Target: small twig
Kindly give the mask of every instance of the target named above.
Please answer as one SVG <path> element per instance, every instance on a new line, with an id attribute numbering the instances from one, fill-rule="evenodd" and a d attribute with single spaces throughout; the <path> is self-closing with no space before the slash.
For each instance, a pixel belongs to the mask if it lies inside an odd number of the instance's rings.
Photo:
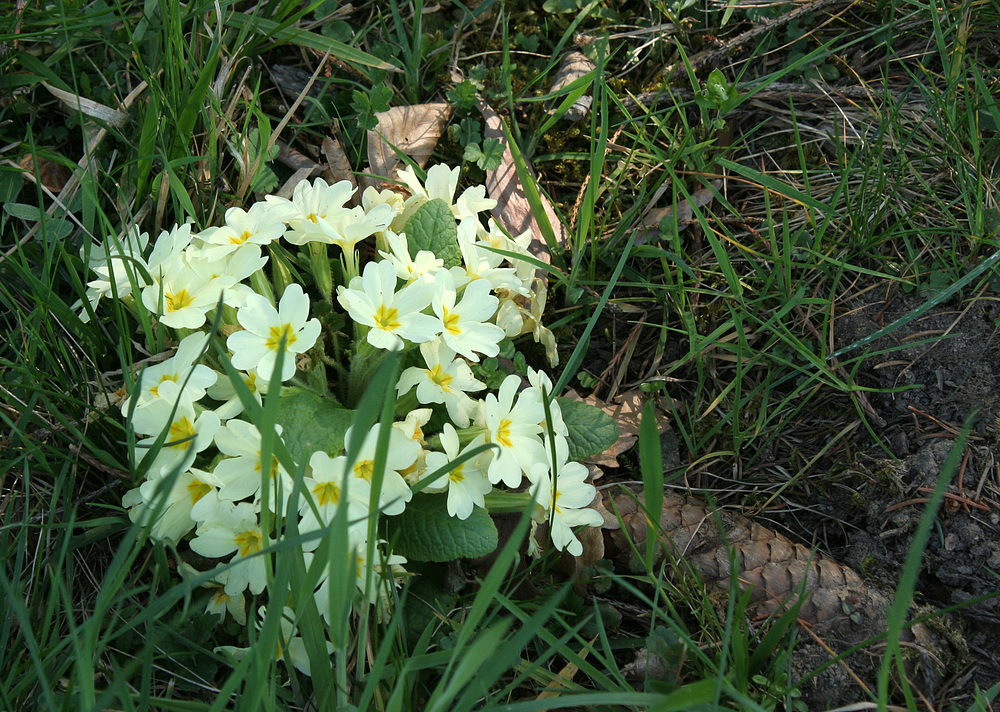
<path id="1" fill-rule="evenodd" d="M 838 659 L 838 663 L 861 688 L 867 693 L 872 693 L 869 688 L 851 668 L 844 659 L 840 656 L 816 634 L 811 624 L 799 617 L 798 621 L 800 628 L 806 631 L 815 641 L 819 645 L 834 659 Z"/>
<path id="2" fill-rule="evenodd" d="M 960 433 L 959 427 L 944 422 L 925 412 L 918 409 L 911 405 L 907 407 L 911 412 L 925 417 L 932 421 L 944 429 L 950 434 L 957 437 Z M 981 436 L 970 435 L 969 440 L 984 440 Z"/>
<path id="3" fill-rule="evenodd" d="M 814 0 L 778 17 L 766 20 L 725 43 L 721 46 L 698 53 L 689 58 L 686 64 L 690 65 L 691 69 L 696 70 L 702 66 L 727 56 L 733 51 L 762 35 L 784 26 L 797 19 L 842 0 Z M 684 63 L 676 63 L 667 67 L 664 72 L 668 82 L 679 67 L 684 66 Z"/>

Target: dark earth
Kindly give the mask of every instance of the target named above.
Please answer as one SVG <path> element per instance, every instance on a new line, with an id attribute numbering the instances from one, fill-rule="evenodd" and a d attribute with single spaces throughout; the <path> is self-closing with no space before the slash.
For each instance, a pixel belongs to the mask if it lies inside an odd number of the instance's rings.
<path id="1" fill-rule="evenodd" d="M 826 540 L 843 542 L 825 553 L 858 572 L 866 582 L 892 593 L 911 547 L 913 535 L 963 424 L 968 423 L 972 431 L 956 472 L 952 473 L 924 555 L 917 585 L 917 604 L 934 609 L 959 608 L 948 615 L 946 626 L 955 657 L 944 665 L 941 675 L 913 681 L 938 709 L 969 709 L 975 685 L 985 690 L 1000 681 L 1000 526 L 1000 462 L 998 450 L 1000 407 L 1000 342 L 997 299 L 982 294 L 974 299 L 946 301 L 863 348 L 867 354 L 853 378 L 856 385 L 881 390 L 866 394 L 883 427 L 875 426 L 889 452 L 877 445 L 860 454 L 850 468 L 853 494 L 841 489 L 823 503 L 827 517 L 816 522 L 830 531 Z M 928 296 L 882 284 L 862 292 L 855 299 L 841 304 L 834 331 L 836 348 L 845 349 L 926 303 Z M 857 684 L 842 667 L 834 666 L 807 683 L 802 690 L 811 710 L 833 707 L 863 700 Z M 881 661 L 878 651 L 849 658 L 854 673 L 871 685 Z M 802 641 L 795 656 L 804 673 L 830 658 L 819 645 Z M 807 542 L 812 533 L 802 532 Z"/>

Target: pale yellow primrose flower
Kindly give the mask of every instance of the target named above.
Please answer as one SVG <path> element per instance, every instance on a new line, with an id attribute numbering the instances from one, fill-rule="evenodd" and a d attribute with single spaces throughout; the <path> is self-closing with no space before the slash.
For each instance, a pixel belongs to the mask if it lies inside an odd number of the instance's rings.
<path id="1" fill-rule="evenodd" d="M 180 385 L 167 380 L 160 387 L 162 397 L 135 411 L 131 423 L 136 433 L 152 435 L 137 442 L 137 452 L 145 454 L 147 448 L 153 445 L 164 428 L 168 429 L 165 441 L 150 466 L 149 473 L 153 476 L 176 470 L 185 470 L 193 464 L 196 456 L 210 445 L 220 425 L 219 417 L 212 411 L 203 411 L 197 415 L 193 401 L 181 398 Z"/>
<path id="2" fill-rule="evenodd" d="M 151 268 L 151 275 L 154 281 L 142 290 L 142 303 L 151 313 L 156 314 L 164 325 L 177 329 L 197 329 L 204 325 L 207 312 L 216 307 L 225 292 L 235 286 L 238 280 L 231 276 L 220 276 L 203 260 L 189 260 L 186 252 L 163 261 L 156 269 Z"/>
<path id="3" fill-rule="evenodd" d="M 429 408 L 419 408 L 410 411 L 403 421 L 397 421 L 393 423 L 393 427 L 397 429 L 407 438 L 415 441 L 422 447 L 426 445 L 425 434 L 423 428 L 429 421 L 434 412 Z"/>
<path id="4" fill-rule="evenodd" d="M 368 544 L 366 536 L 366 529 L 357 528 L 349 530 L 348 546 L 353 552 L 356 587 L 370 602 L 378 604 L 377 614 L 380 621 L 389 620 L 389 606 L 392 600 L 388 577 L 391 570 L 395 587 L 399 587 L 406 573 L 402 566 L 407 561 L 404 557 L 396 555 L 386 556 L 382 549 L 387 542 L 380 540 L 376 541 L 374 561 L 372 567 L 372 581 L 367 581 L 367 554 Z M 320 575 L 319 584 L 313 595 L 321 616 L 330 623 L 329 565 L 325 565 Z M 303 559 L 308 570 L 313 564 L 313 553 L 305 553 Z"/>
<path id="5" fill-rule="evenodd" d="M 237 502 L 253 495 L 254 504 L 259 504 L 262 498 L 261 487 L 263 482 L 261 456 L 261 434 L 255 425 L 234 418 L 220 428 L 215 435 L 215 443 L 220 452 L 228 457 L 218 462 L 213 471 L 214 475 L 223 485 L 219 492 L 220 499 Z M 269 510 L 283 513 L 294 484 L 293 479 L 272 453 L 267 480 L 269 487 Z M 276 425 L 275 430 L 280 435 L 282 430 L 280 425 Z"/>
<path id="6" fill-rule="evenodd" d="M 454 266 L 449 271 L 454 279 L 456 288 L 461 288 L 471 281 L 479 279 L 485 280 L 495 289 L 521 289 L 521 283 L 516 277 L 516 270 L 512 267 L 500 267 L 505 258 L 499 254 L 486 249 L 476 244 L 476 226 L 479 222 L 473 218 L 465 218 L 458 224 L 458 243 L 463 259 L 464 267 Z"/>
<path id="7" fill-rule="evenodd" d="M 343 456 L 332 458 L 324 451 L 315 451 L 309 459 L 309 475 L 303 478 L 303 487 L 312 497 L 302 497 L 299 508 L 301 516 L 299 530 L 302 535 L 329 526 L 341 506 L 346 506 L 349 531 L 360 528 L 367 532 L 371 490 L 370 484 L 366 479 L 355 477 L 346 468 L 347 458 Z M 302 543 L 305 551 L 315 550 L 319 543 L 319 538 Z"/>
<path id="8" fill-rule="evenodd" d="M 163 265 L 179 258 L 198 234 L 192 232 L 191 223 L 186 223 L 182 225 L 175 225 L 169 231 L 165 230 L 158 236 L 147 262 L 150 272 L 157 270 Z"/>
<path id="9" fill-rule="evenodd" d="M 532 397 L 514 399 L 520 382 L 520 377 L 513 373 L 503 381 L 496 395 L 490 393 L 486 396 L 481 413 L 484 422 L 476 422 L 487 427 L 489 441 L 500 447 L 489 464 L 488 472 L 490 483 L 502 482 L 510 488 L 516 488 L 522 480 L 522 472 L 527 474 L 536 463 L 546 461 L 546 453 L 540 437 L 542 430 L 540 423 L 544 420 L 544 410 L 540 400 Z"/>
<path id="10" fill-rule="evenodd" d="M 302 637 L 298 635 L 294 625 L 294 611 L 288 606 L 283 608 L 281 623 L 282 634 L 275 650 L 275 660 L 280 661 L 287 655 L 288 659 L 296 669 L 305 675 L 311 676 L 310 660 Z M 252 649 L 232 646 L 219 646 L 214 649 L 215 652 L 223 651 L 232 655 L 235 660 L 240 661 Z M 266 606 L 261 606 L 258 610 L 259 619 L 263 619 L 266 614 Z M 335 648 L 328 640 L 326 644 L 328 652 L 331 656 Z"/>
<path id="11" fill-rule="evenodd" d="M 209 335 L 199 332 L 185 337 L 178 346 L 174 356 L 154 365 L 148 366 L 141 371 L 134 391 L 136 408 L 141 408 L 158 398 L 162 397 L 159 391 L 161 385 L 166 382 L 172 382 L 183 388 L 182 398 L 198 401 L 204 396 L 207 390 L 217 382 L 218 374 L 208 366 L 194 363 L 201 356 L 209 339 Z M 133 395 L 131 394 L 120 403 L 121 411 L 126 414 L 130 411 Z"/>
<path id="12" fill-rule="evenodd" d="M 86 297 L 95 311 L 101 298 L 107 295 L 116 295 L 119 299 L 131 295 L 133 282 L 141 289 L 146 283 L 142 270 L 147 267 L 142 255 L 148 243 L 148 233 L 138 233 L 138 228 L 133 227 L 123 235 L 121 241 L 109 236 L 107 240 L 108 246 L 101 244 L 92 245 L 88 267 L 99 276 L 87 284 Z M 85 323 L 89 321 L 89 313 L 84 309 L 80 310 L 80 319 Z M 82 301 L 77 301 L 71 308 L 77 309 L 82 307 Z M 85 257 L 83 248 L 80 256 Z"/>
<path id="13" fill-rule="evenodd" d="M 224 587 L 229 577 L 229 571 L 222 571 L 215 574 L 214 579 L 200 585 L 214 591 L 206 606 L 206 613 L 219 616 L 219 623 L 224 621 L 227 611 L 240 626 L 245 626 L 247 620 L 244 595 L 242 593 L 235 596 L 230 596 L 225 593 Z M 182 578 L 189 579 L 196 578 L 202 573 L 186 562 L 180 561 L 177 568 Z"/>
<path id="14" fill-rule="evenodd" d="M 389 350 L 400 350 L 403 346 L 403 339 L 417 343 L 434 340 L 440 332 L 440 321 L 434 317 L 420 313 L 429 305 L 435 290 L 433 285 L 419 281 L 407 285 L 399 291 L 395 291 L 397 280 L 395 268 L 389 261 L 384 260 L 377 263 L 370 262 L 366 264 L 362 275 L 351 280 L 349 289 L 342 286 L 338 289 L 338 301 L 356 323 L 370 327 L 366 340 L 374 347 Z"/>
<path id="15" fill-rule="evenodd" d="M 281 376 L 282 381 L 288 380 L 295 372 L 297 354 L 303 353 L 314 345 L 320 333 L 320 323 L 316 318 L 307 320 L 309 312 L 309 300 L 298 283 L 287 286 L 276 310 L 266 298 L 255 293 L 248 296 L 246 305 L 237 312 L 237 319 L 245 330 L 232 333 L 227 340 L 227 346 L 233 354 L 232 363 L 235 368 L 242 369 L 256 368 L 263 377 L 270 378 L 274 371 L 279 350 L 284 348 L 284 357 Z"/>
<path id="16" fill-rule="evenodd" d="M 192 468 L 178 475 L 160 507 L 156 520 L 151 523 L 149 533 L 152 540 L 174 545 L 198 523 L 214 517 L 218 508 L 218 488 L 220 484 L 211 473 Z M 146 517 L 151 512 L 150 506 L 157 503 L 157 490 L 167 481 L 161 476 L 154 476 L 123 495 L 123 506 L 129 508 L 130 521 L 147 524 Z"/>
<path id="17" fill-rule="evenodd" d="M 457 359 L 454 351 L 440 339 L 420 344 L 420 349 L 426 368 L 415 366 L 404 369 L 397 383 L 397 393 L 402 396 L 415 386 L 417 399 L 421 404 L 444 403 L 452 421 L 461 428 L 467 427 L 475 410 L 475 403 L 466 393 L 484 390 L 486 384 L 474 378 L 471 368 L 464 360 Z"/>
<path id="18" fill-rule="evenodd" d="M 242 414 L 244 406 L 233 385 L 226 374 L 218 374 L 219 378 L 215 385 L 206 390 L 209 397 L 222 403 L 215 410 L 216 414 L 224 421 Z M 240 378 L 258 404 L 262 404 L 262 394 L 268 393 L 269 383 L 267 379 L 259 376 L 255 367 L 244 371 L 239 371 Z"/>
<path id="19" fill-rule="evenodd" d="M 283 237 L 289 242 L 296 245 L 302 245 L 314 241 L 329 243 L 320 227 L 320 221 L 334 217 L 341 212 L 351 212 L 343 206 L 356 190 L 346 179 L 330 186 L 321 178 L 316 178 L 314 182 L 301 181 L 295 186 L 291 200 L 271 195 L 265 196 L 266 204 L 279 213 L 289 226 Z"/>
<path id="20" fill-rule="evenodd" d="M 529 478 L 532 482 L 530 493 L 536 504 L 533 516 L 536 522 L 549 522 L 551 539 L 556 548 L 578 557 L 584 548 L 571 527 L 579 526 L 601 526 L 604 518 L 595 510 L 587 508 L 596 495 L 596 487 L 586 482 L 588 471 L 586 465 L 568 460 L 568 444 L 565 438 L 557 436 L 555 443 L 557 468 L 555 477 L 550 476 L 550 462 L 538 461 L 532 466 Z M 550 451 L 546 444 L 546 454 Z"/>
<path id="21" fill-rule="evenodd" d="M 461 172 L 460 167 L 450 168 L 443 164 L 435 164 L 426 171 L 426 181 L 422 184 L 410 165 L 397 173 L 397 177 L 407 186 L 411 195 L 405 202 L 403 211 L 393 220 L 392 227 L 397 231 L 402 230 L 406 222 L 422 205 L 430 200 L 439 199 L 447 203 L 454 217 L 458 220 L 468 217 L 474 217 L 477 213 L 493 209 L 498 204 L 494 199 L 485 198 L 485 186 L 474 186 L 466 189 L 458 199 L 454 198 Z"/>
<path id="22" fill-rule="evenodd" d="M 519 397 L 523 399 L 528 398 L 535 398 L 540 404 L 546 395 L 551 399 L 553 392 L 553 383 L 546 372 L 527 367 L 527 379 L 531 387 L 522 391 Z M 557 435 L 567 437 L 569 431 L 563 419 L 558 399 L 552 398 L 549 403 L 549 413 L 551 417 L 551 429 Z M 548 424 L 543 420 L 540 424 L 546 433 L 549 429 Z"/>
<path id="23" fill-rule="evenodd" d="M 409 283 L 418 280 L 429 282 L 434 282 L 434 277 L 441 269 L 443 265 L 443 259 L 437 258 L 433 252 L 425 250 L 418 251 L 415 257 L 411 258 L 409 253 L 407 240 L 405 235 L 386 230 L 383 237 L 389 248 L 389 252 L 380 250 L 379 254 L 385 259 L 391 262 L 396 270 L 397 277 L 405 283 Z"/>
<path id="24" fill-rule="evenodd" d="M 473 362 L 478 362 L 477 352 L 491 358 L 499 353 L 499 343 L 505 336 L 504 330 L 488 321 L 496 312 L 499 300 L 491 294 L 490 284 L 484 280 L 474 280 L 466 285 L 460 301 L 456 304 L 457 292 L 450 272 L 442 271 L 434 278 L 437 289 L 431 305 L 435 313 L 441 321 L 441 337 L 451 349 Z"/>
<path id="25" fill-rule="evenodd" d="M 387 204 L 375 206 L 368 214 L 360 207 L 345 209 L 323 219 L 318 220 L 316 224 L 322 237 L 313 241 L 330 243 L 338 246 L 347 254 L 352 254 L 357 243 L 376 233 L 386 230 L 393 217 L 392 207 Z"/>
<path id="26" fill-rule="evenodd" d="M 448 490 L 447 509 L 449 516 L 464 520 L 471 515 L 475 507 L 485 507 L 484 495 L 493 489 L 487 475 L 489 459 L 488 453 L 483 453 L 470 460 L 455 466 L 445 476 L 438 479 L 427 487 L 428 491 L 437 491 Z M 464 448 L 460 448 L 459 438 L 455 429 L 450 423 L 446 423 L 440 435 L 440 440 L 444 452 L 429 452 L 426 457 L 426 468 L 425 475 L 430 474 L 458 458 L 462 454 L 485 443 L 485 435 L 480 435 Z"/>
<path id="27" fill-rule="evenodd" d="M 272 206 L 265 202 L 256 202 L 247 211 L 234 206 L 225 212 L 225 225 L 220 227 L 210 227 L 199 233 L 198 238 L 204 245 L 203 250 L 206 259 L 213 260 L 220 259 L 249 245 L 265 246 L 282 237 L 286 228 L 284 221 L 285 210 Z"/>
<path id="28" fill-rule="evenodd" d="M 412 497 L 412 492 L 401 474 L 415 462 L 420 453 L 420 445 L 395 428 L 391 428 L 385 470 L 379 495 L 379 508 L 388 515 L 393 516 L 402 512 Z M 374 466 L 375 452 L 380 425 L 376 423 L 366 436 L 352 467 L 352 473 L 357 478 L 371 484 L 374 478 Z M 345 443 L 350 441 L 353 425 L 345 434 Z"/>
<path id="29" fill-rule="evenodd" d="M 395 215 L 403 211 L 404 205 L 404 198 L 398 193 L 390 189 L 384 189 L 380 191 L 376 188 L 372 186 L 368 186 L 362 193 L 362 206 L 365 212 L 369 212 L 379 205 L 385 204 L 389 205 Z"/>
<path id="30" fill-rule="evenodd" d="M 252 275 L 262 270 L 269 259 L 262 253 L 261 246 L 254 244 L 247 244 L 239 250 L 218 259 L 208 259 L 205 251 L 199 248 L 190 247 L 185 252 L 185 258 L 191 266 L 200 272 L 211 275 L 218 279 L 229 278 L 234 282 L 221 293 L 223 303 L 234 308 L 239 308 L 245 305 L 246 297 L 254 291 L 242 282 Z"/>
<path id="31" fill-rule="evenodd" d="M 248 589 L 254 594 L 262 593 L 266 585 L 266 574 L 263 556 L 252 556 L 263 550 L 267 543 L 259 527 L 258 516 L 253 505 L 248 503 L 233 504 L 225 501 L 220 501 L 218 516 L 200 525 L 189 545 L 195 553 L 212 558 L 221 558 L 235 551 L 232 561 L 236 564 L 229 570 L 229 579 L 225 586 L 226 593 L 232 597 Z"/>

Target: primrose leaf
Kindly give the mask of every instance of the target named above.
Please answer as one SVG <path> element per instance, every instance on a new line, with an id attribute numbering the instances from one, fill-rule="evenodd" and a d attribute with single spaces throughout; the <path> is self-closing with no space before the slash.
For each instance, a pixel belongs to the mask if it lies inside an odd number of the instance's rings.
<path id="1" fill-rule="evenodd" d="M 558 404 L 568 431 L 569 460 L 578 461 L 605 451 L 617 441 L 619 434 L 618 426 L 610 416 L 602 410 L 589 404 L 563 397 L 559 397 L 555 399 Z"/>
<path id="2" fill-rule="evenodd" d="M 443 269 L 461 265 L 462 257 L 458 242 L 456 222 L 449 205 L 442 199 L 436 198 L 425 203 L 408 220 L 404 228 L 411 258 L 415 258 L 418 251 L 427 250 L 444 261 Z"/>
<path id="3" fill-rule="evenodd" d="M 446 562 L 461 558 L 476 558 L 492 553 L 498 547 L 498 532 L 487 511 L 477 506 L 466 520 L 460 520 L 447 514 L 447 494 L 416 494 L 401 515 L 385 519 L 390 541 L 395 541 L 393 551 L 410 559 L 420 561 Z"/>
<path id="4" fill-rule="evenodd" d="M 284 388 L 280 397 L 277 421 L 282 427 L 282 438 L 296 462 L 300 464 L 307 462 L 313 452 L 322 450 L 333 457 L 343 450 L 346 431 L 352 422 L 354 411 L 344 408 L 332 398 L 297 387 Z"/>

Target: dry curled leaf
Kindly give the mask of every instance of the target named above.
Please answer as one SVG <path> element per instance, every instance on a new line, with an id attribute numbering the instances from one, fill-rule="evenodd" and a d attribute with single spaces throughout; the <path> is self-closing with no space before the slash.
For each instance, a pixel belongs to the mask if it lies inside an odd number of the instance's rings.
<path id="1" fill-rule="evenodd" d="M 717 191 L 721 186 L 721 181 L 715 180 L 707 187 L 698 190 L 691 194 L 690 198 L 678 202 L 675 210 L 674 206 L 648 209 L 643 218 L 642 230 L 635 240 L 636 245 L 646 244 L 651 236 L 659 235 L 659 227 L 664 218 L 672 216 L 677 226 L 678 232 L 683 231 L 694 220 L 694 209 L 704 207 L 713 201 Z"/>
<path id="2" fill-rule="evenodd" d="M 596 64 L 580 51 L 572 51 L 565 56 L 556 73 L 552 83 L 551 92 L 555 93 L 566 87 L 595 69 Z M 584 94 L 577 99 L 567 110 L 562 117 L 570 121 L 577 121 L 585 117 L 591 106 L 593 99 L 589 94 Z M 561 97 L 553 100 L 549 113 L 554 114 L 561 101 Z"/>
<path id="3" fill-rule="evenodd" d="M 123 128 L 130 118 L 128 114 L 70 92 L 55 87 L 45 82 L 41 82 L 41 85 L 62 102 L 73 112 L 78 111 L 87 116 L 103 122 L 115 128 Z"/>
<path id="4" fill-rule="evenodd" d="M 32 174 L 45 188 L 54 193 L 59 193 L 66 184 L 72 174 L 66 166 L 46 158 L 29 153 L 22 158 L 19 164 L 26 172 Z"/>
<path id="5" fill-rule="evenodd" d="M 584 398 L 571 389 L 565 394 L 569 398 L 581 401 L 598 408 L 608 414 L 615 422 L 618 427 L 619 437 L 613 445 L 603 452 L 585 460 L 585 462 L 603 467 L 619 467 L 617 457 L 630 449 L 637 442 L 642 411 L 649 394 L 637 389 L 633 389 L 618 396 L 613 403 L 608 403 L 593 395 Z M 658 411 L 656 417 L 659 432 L 663 433 L 670 429 L 669 420 Z"/>
<path id="6" fill-rule="evenodd" d="M 450 105 L 443 103 L 426 104 L 391 108 L 387 111 L 375 114 L 378 124 L 374 130 L 368 131 L 368 146 L 369 172 L 386 179 L 394 178 L 400 162 L 393 147 L 412 158 L 421 168 L 426 164 L 443 132 L 450 114 Z"/>
<path id="7" fill-rule="evenodd" d="M 487 171 L 485 184 L 489 196 L 498 202 L 492 213 L 497 222 L 513 236 L 518 236 L 527 231 L 531 231 L 532 241 L 528 248 L 535 257 L 547 264 L 552 263 L 543 233 L 533 213 L 515 168 L 513 156 L 505 136 L 502 118 L 483 101 L 478 106 L 485 120 L 484 138 L 496 138 L 504 147 L 501 165 L 494 171 Z M 539 197 L 547 219 L 552 228 L 557 244 L 566 248 L 568 241 L 568 233 L 547 199 L 540 192 Z"/>
<path id="8" fill-rule="evenodd" d="M 357 183 L 354 173 L 351 168 L 350 162 L 339 140 L 333 137 L 325 137 L 322 142 L 321 150 L 327 162 L 324 172 L 328 178 L 328 182 L 333 183 L 346 180 L 356 187 Z"/>

